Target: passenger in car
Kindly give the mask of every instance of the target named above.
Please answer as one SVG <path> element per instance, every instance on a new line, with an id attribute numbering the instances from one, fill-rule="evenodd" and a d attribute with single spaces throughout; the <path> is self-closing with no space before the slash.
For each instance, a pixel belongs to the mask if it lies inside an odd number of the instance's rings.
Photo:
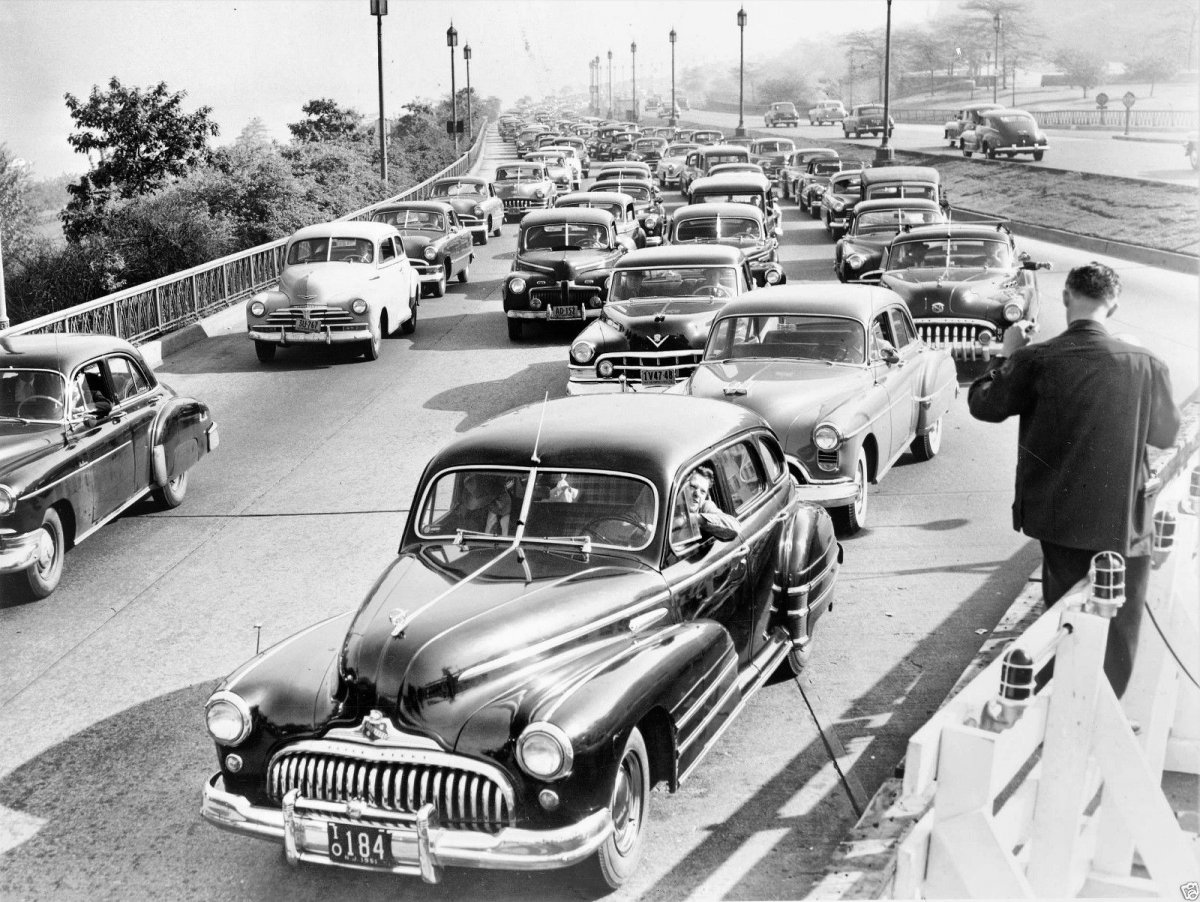
<path id="1" fill-rule="evenodd" d="M 715 478 L 713 470 L 707 464 L 694 469 L 677 496 L 672 519 L 671 540 L 673 544 L 682 544 L 704 537 L 712 537 L 724 541 L 731 541 L 739 535 L 739 525 L 736 519 L 722 511 L 710 498 L 711 491 Z"/>

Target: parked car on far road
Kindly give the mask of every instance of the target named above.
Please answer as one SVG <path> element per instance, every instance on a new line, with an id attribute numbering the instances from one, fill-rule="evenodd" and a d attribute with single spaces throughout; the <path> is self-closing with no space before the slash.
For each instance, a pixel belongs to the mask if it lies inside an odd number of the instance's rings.
<path id="1" fill-rule="evenodd" d="M 1030 154 L 1034 161 L 1041 161 L 1048 147 L 1048 138 L 1039 128 L 1033 116 L 1026 111 L 1013 109 L 995 109 L 982 114 L 980 123 L 962 133 L 958 142 L 964 157 L 969 157 L 976 152 L 983 153 L 989 160 L 1001 155 L 1011 158 L 1019 154 Z"/>
<path id="2" fill-rule="evenodd" d="M 854 106 L 851 110 L 842 120 L 843 133 L 846 138 L 856 138 L 866 135 L 878 136 L 884 134 L 884 108 L 882 104 L 865 104 Z M 894 129 L 894 118 L 887 116 L 887 134 L 890 138 Z"/>
<path id="3" fill-rule="evenodd" d="M 824 100 L 817 102 L 815 106 L 808 111 L 808 118 L 811 125 L 817 125 L 834 124 L 843 120 L 847 113 L 841 100 Z"/>
<path id="4" fill-rule="evenodd" d="M 799 115 L 793 102 L 782 101 L 784 102 L 773 102 L 764 115 L 764 125 L 769 128 L 784 126 L 797 127 L 799 123 Z"/>

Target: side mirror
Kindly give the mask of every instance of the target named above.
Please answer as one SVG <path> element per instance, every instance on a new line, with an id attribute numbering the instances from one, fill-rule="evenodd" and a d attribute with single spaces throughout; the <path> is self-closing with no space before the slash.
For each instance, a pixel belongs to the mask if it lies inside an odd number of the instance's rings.
<path id="1" fill-rule="evenodd" d="M 1052 263 L 1049 261 L 1036 261 L 1029 259 L 1023 259 L 1021 262 L 1021 268 L 1025 270 L 1035 271 L 1040 270 L 1052 270 Z"/>

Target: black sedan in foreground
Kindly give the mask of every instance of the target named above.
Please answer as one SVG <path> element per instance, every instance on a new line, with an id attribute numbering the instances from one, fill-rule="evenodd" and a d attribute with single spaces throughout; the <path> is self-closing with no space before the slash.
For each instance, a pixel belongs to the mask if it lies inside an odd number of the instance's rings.
<path id="1" fill-rule="evenodd" d="M 555 400 L 513 410 L 465 433 L 431 458 L 418 484 L 397 554 L 356 609 L 324 621 L 263 652 L 223 680 L 204 710 L 220 768 L 203 786 L 202 817 L 218 827 L 281 844 L 288 860 L 440 880 L 445 866 L 536 871 L 582 863 L 598 887 L 618 887 L 633 875 L 643 849 L 655 783 L 673 792 L 689 777 L 750 697 L 785 660 L 803 664 L 816 619 L 830 606 L 841 553 L 825 511 L 800 501 L 776 437 L 758 415 L 724 402 L 662 396 L 613 395 Z"/>

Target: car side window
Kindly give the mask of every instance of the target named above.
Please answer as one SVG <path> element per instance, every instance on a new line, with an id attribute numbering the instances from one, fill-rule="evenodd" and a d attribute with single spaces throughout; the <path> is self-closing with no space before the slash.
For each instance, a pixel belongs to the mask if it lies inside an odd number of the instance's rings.
<path id="1" fill-rule="evenodd" d="M 381 264 L 395 259 L 397 255 L 393 240 L 390 236 L 381 241 L 380 252 Z"/>
<path id="2" fill-rule="evenodd" d="M 897 308 L 892 308 L 890 314 L 892 329 L 895 340 L 893 344 L 898 350 L 916 340 L 915 329 L 903 311 Z"/>
<path id="3" fill-rule="evenodd" d="M 96 361 L 86 365 L 78 371 L 72 381 L 71 398 L 71 416 L 81 416 L 96 412 L 100 402 L 113 403 L 100 361 Z"/>
<path id="4" fill-rule="evenodd" d="M 118 355 L 107 358 L 108 369 L 114 396 L 114 403 L 119 404 L 143 394 L 149 390 L 150 384 L 146 376 L 136 364 L 127 357 Z"/>
<path id="5" fill-rule="evenodd" d="M 776 483 L 786 470 L 784 455 L 777 441 L 772 437 L 760 435 L 757 440 L 761 458 L 767 478 L 770 483 Z"/>
<path id="6" fill-rule="evenodd" d="M 723 450 L 717 455 L 717 461 L 724 476 L 725 483 L 729 491 L 735 512 L 740 513 L 765 492 L 767 485 L 761 464 L 749 441 L 737 443 Z"/>
<path id="7" fill-rule="evenodd" d="M 870 358 L 874 361 L 880 359 L 882 347 L 884 342 L 896 347 L 892 331 L 888 312 L 884 311 L 876 316 L 872 321 L 870 343 Z"/>

